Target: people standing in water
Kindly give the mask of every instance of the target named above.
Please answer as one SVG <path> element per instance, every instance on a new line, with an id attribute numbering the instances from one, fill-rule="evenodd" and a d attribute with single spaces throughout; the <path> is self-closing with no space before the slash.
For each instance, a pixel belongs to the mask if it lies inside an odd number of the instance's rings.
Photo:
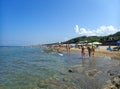
<path id="1" fill-rule="evenodd" d="M 94 56 L 95 51 L 95 47 L 96 46 L 92 45 L 91 50 L 92 55 Z"/>
<path id="2" fill-rule="evenodd" d="M 67 52 L 70 52 L 70 48 L 71 48 L 69 44 L 66 44 L 66 48 Z"/>
<path id="3" fill-rule="evenodd" d="M 81 46 L 81 49 L 82 59 L 85 58 L 85 48 L 82 44 Z"/>
<path id="4" fill-rule="evenodd" d="M 87 48 L 89 56 L 90 58 L 91 56 L 91 49 L 89 45 Z"/>

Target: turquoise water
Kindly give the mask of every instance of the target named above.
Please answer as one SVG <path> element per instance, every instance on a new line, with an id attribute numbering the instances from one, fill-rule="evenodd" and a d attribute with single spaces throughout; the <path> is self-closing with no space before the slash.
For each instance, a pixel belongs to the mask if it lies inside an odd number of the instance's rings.
<path id="1" fill-rule="evenodd" d="M 48 53 L 43 50 L 46 48 L 39 46 L 32 47 L 27 46 L 25 47 L 0 47 L 0 89 L 101 89 L 102 85 L 109 79 L 106 72 L 107 71 L 111 69 L 118 69 L 120 68 L 116 61 L 111 60 L 108 56 L 108 58 L 102 57 L 88 59 L 88 55 L 87 54 L 85 60 L 84 60 L 81 59 L 81 54 L 78 52 L 70 52 L 72 53 L 62 52 L 63 56 L 62 56 L 55 52 Z M 97 70 L 100 72 L 94 77 L 89 76 L 88 77 L 87 72 L 91 70 Z M 69 70 L 73 70 L 73 73 L 69 72 Z"/>

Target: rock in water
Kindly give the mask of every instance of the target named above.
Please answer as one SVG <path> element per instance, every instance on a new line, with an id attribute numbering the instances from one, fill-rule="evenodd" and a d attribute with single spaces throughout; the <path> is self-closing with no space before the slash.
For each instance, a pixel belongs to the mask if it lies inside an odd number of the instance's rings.
<path id="1" fill-rule="evenodd" d="M 112 86 L 113 86 L 117 87 L 112 89 L 120 89 L 120 70 L 110 70 L 107 72 L 110 77 Z M 107 88 L 106 87 L 106 89 L 107 89 Z M 111 89 L 111 88 L 110 87 L 110 89 Z"/>
<path id="2" fill-rule="evenodd" d="M 95 77 L 99 72 L 100 74 L 100 71 L 96 69 L 92 69 L 94 70 L 90 70 L 86 72 L 87 76 L 91 77 Z"/>
<path id="3" fill-rule="evenodd" d="M 117 87 L 116 87 L 111 83 L 109 83 L 105 85 L 101 88 L 104 89 L 117 89 Z"/>

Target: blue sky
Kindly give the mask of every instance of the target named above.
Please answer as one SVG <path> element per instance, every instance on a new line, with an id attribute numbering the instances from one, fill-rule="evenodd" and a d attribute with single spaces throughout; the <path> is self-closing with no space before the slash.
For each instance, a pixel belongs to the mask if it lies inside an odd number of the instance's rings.
<path id="1" fill-rule="evenodd" d="M 39 44 L 56 42 L 63 41 L 76 37 L 84 35 L 88 36 L 91 35 L 106 35 L 120 31 L 120 0 L 0 0 L 1 5 L 0 10 L 0 45 L 24 45 Z"/>

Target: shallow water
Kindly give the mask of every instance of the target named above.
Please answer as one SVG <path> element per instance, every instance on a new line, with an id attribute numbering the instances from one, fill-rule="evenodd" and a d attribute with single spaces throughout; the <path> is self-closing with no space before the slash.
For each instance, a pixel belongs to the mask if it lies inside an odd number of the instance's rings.
<path id="1" fill-rule="evenodd" d="M 111 58 L 107 57 L 98 57 L 88 58 L 88 55 L 86 55 L 86 57 L 83 61 L 81 58 L 81 54 L 78 52 L 66 53 L 68 52 L 62 52 L 63 56 L 62 56 L 55 52 L 48 53 L 44 52 L 44 48 L 39 46 L 35 46 L 37 47 L 0 47 L 0 89 L 101 89 L 102 87 L 106 82 L 109 78 L 106 72 L 112 69 L 113 70 L 119 70 L 120 68 L 119 64 L 118 64 L 117 60 L 111 60 Z M 95 74 L 91 75 L 91 71 L 95 71 Z M 69 70 L 72 70 L 72 72 L 69 72 Z"/>

